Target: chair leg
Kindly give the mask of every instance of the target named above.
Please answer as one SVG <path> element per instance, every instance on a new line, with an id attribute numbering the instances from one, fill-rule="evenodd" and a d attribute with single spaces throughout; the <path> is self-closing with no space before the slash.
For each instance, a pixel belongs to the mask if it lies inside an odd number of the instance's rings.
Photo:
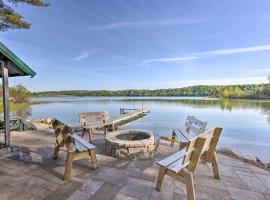
<path id="1" fill-rule="evenodd" d="M 186 172 L 185 176 L 186 180 L 186 184 L 187 198 L 189 200 L 194 200 L 196 199 L 195 194 L 194 183 L 193 178 L 193 174 L 190 172 Z"/>
<path id="2" fill-rule="evenodd" d="M 82 138 L 83 138 L 86 131 L 86 129 L 84 128 L 82 128 Z"/>
<path id="3" fill-rule="evenodd" d="M 88 130 L 89 142 L 92 143 L 92 128 L 91 128 L 89 129 Z"/>
<path id="4" fill-rule="evenodd" d="M 108 131 L 108 127 L 106 126 L 104 126 L 104 135 L 106 136 Z"/>
<path id="5" fill-rule="evenodd" d="M 174 132 L 172 134 L 171 143 L 171 147 L 173 147 L 176 139 L 176 136 Z"/>
<path id="6" fill-rule="evenodd" d="M 66 161 L 66 165 L 64 175 L 64 180 L 68 180 L 70 177 L 73 164 L 73 158 L 74 152 L 68 152 Z"/>
<path id="7" fill-rule="evenodd" d="M 214 177 L 219 180 L 221 179 L 219 170 L 217 160 L 217 156 L 215 152 L 212 159 L 212 166 Z"/>
<path id="8" fill-rule="evenodd" d="M 166 173 L 166 168 L 161 166 L 160 166 L 158 175 L 156 183 L 156 187 L 155 187 L 157 191 L 161 191 L 163 183 L 164 178 Z"/>
<path id="9" fill-rule="evenodd" d="M 91 149 L 90 151 L 89 149 L 89 153 L 91 157 L 92 164 L 92 168 L 95 169 L 97 168 L 97 164 L 96 153 L 95 149 Z"/>
<path id="10" fill-rule="evenodd" d="M 56 144 L 54 152 L 53 159 L 57 159 L 58 157 L 59 152 L 60 148 L 58 144 L 57 146 Z"/>

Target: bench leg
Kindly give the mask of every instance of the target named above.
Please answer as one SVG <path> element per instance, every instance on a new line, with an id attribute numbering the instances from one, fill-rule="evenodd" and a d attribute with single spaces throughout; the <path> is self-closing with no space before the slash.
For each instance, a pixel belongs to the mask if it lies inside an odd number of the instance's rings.
<path id="1" fill-rule="evenodd" d="M 60 148 L 59 145 L 56 144 L 55 147 L 53 158 L 53 159 L 57 159 L 58 157 L 59 152 Z"/>
<path id="2" fill-rule="evenodd" d="M 96 153 L 95 149 L 91 149 L 90 151 L 89 149 L 89 153 L 91 157 L 92 164 L 92 168 L 95 169 L 97 168 L 97 164 Z"/>
<path id="3" fill-rule="evenodd" d="M 187 198 L 189 200 L 194 200 L 196 199 L 195 194 L 194 183 L 193 178 L 193 174 L 190 172 L 186 172 L 185 176 L 186 180 L 186 184 Z"/>
<path id="4" fill-rule="evenodd" d="M 64 175 L 64 180 L 68 180 L 70 177 L 73 164 L 73 158 L 74 152 L 68 152 L 66 161 L 66 165 Z"/>
<path id="5" fill-rule="evenodd" d="M 219 170 L 218 166 L 216 153 L 214 153 L 212 160 L 212 166 L 214 177 L 219 180 L 221 179 Z"/>
<path id="6" fill-rule="evenodd" d="M 171 147 L 173 147 L 176 139 L 176 135 L 173 131 L 171 139 Z"/>
<path id="7" fill-rule="evenodd" d="M 157 191 L 161 191 L 163 182 L 166 172 L 166 168 L 161 166 L 160 166 L 158 175 L 156 183 L 156 187 L 155 187 Z"/>

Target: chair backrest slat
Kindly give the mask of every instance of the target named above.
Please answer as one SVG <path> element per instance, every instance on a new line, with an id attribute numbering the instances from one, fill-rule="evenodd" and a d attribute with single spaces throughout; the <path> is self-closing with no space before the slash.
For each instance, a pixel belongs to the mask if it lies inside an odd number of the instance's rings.
<path id="1" fill-rule="evenodd" d="M 204 133 L 199 136 L 206 138 L 206 143 L 204 148 L 203 153 L 206 153 L 205 157 L 205 161 L 207 162 L 211 162 L 217 146 L 218 142 L 219 141 L 222 130 L 223 129 L 219 127 L 215 127 L 217 128 L 211 129 L 211 130 Z"/>
<path id="2" fill-rule="evenodd" d="M 198 162 L 202 153 L 202 152 L 204 145 L 206 139 L 202 137 L 198 137 L 195 141 L 194 146 L 194 150 L 189 158 L 190 159 L 185 161 L 187 164 L 188 162 L 187 168 L 189 171 L 194 172 L 195 172 L 198 164 Z"/>
<path id="3" fill-rule="evenodd" d="M 57 144 L 61 147 L 65 146 L 66 145 L 68 149 L 68 146 L 67 146 L 70 142 L 70 140 L 69 135 L 72 134 L 72 128 L 66 125 L 60 121 L 56 119 L 53 119 L 52 121 L 52 125 L 55 132 L 56 140 Z"/>

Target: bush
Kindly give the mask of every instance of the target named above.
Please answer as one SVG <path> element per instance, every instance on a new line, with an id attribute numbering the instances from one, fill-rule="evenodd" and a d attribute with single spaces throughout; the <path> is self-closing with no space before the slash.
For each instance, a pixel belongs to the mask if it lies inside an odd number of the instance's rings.
<path id="1" fill-rule="evenodd" d="M 25 87 L 21 85 L 18 85 L 9 89 L 10 95 L 11 98 L 12 96 L 12 101 L 15 103 L 25 103 L 29 101 L 29 97 L 31 96 L 31 92 Z"/>

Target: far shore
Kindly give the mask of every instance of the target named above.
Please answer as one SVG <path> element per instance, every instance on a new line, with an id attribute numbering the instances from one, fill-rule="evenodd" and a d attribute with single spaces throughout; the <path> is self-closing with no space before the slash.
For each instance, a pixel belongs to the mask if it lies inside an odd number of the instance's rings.
<path id="1" fill-rule="evenodd" d="M 112 95 L 107 96 L 103 95 L 105 96 L 97 95 L 98 96 L 83 95 L 63 95 L 58 94 L 54 95 L 38 95 L 31 97 L 34 98 L 38 98 L 55 97 L 101 97 L 99 98 L 106 97 L 127 97 L 125 98 L 132 97 L 140 97 L 160 98 L 167 98 L 165 97 L 172 98 L 202 98 L 209 99 L 226 100 L 268 100 L 266 101 L 270 100 L 270 97 L 251 97 L 233 98 L 226 98 L 220 97 L 202 96 L 142 96 L 138 95 L 134 96 L 122 96 L 124 95 L 116 96 L 110 96 Z"/>

